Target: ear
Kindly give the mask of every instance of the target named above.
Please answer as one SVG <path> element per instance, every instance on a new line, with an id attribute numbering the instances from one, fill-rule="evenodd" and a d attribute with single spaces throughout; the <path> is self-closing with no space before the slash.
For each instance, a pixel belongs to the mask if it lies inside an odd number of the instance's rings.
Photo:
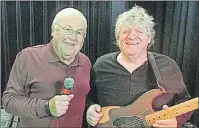
<path id="1" fill-rule="evenodd" d="M 148 36 L 148 46 L 150 44 L 152 39 L 150 38 L 152 37 Z"/>
<path id="2" fill-rule="evenodd" d="M 56 28 L 53 23 L 51 26 L 51 36 L 53 37 L 54 36 L 56 31 Z"/>
<path id="3" fill-rule="evenodd" d="M 52 31 L 51 34 L 52 38 L 54 35 L 54 31 Z"/>
<path id="4" fill-rule="evenodd" d="M 53 38 L 54 32 L 53 23 L 51 26 L 51 35 Z"/>

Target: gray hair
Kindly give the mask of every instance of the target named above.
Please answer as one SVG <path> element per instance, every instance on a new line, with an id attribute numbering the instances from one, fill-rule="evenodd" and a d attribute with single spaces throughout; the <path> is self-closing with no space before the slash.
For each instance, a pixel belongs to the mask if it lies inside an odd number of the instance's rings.
<path id="1" fill-rule="evenodd" d="M 63 9 L 57 13 L 53 21 L 52 26 L 55 24 L 57 24 L 59 18 L 58 17 L 65 15 L 74 15 L 78 16 L 82 18 L 84 22 L 84 32 L 86 36 L 87 24 L 87 20 L 83 14 L 78 10 L 73 8 L 65 8 Z"/>
<path id="2" fill-rule="evenodd" d="M 153 43 L 154 45 L 154 41 L 155 31 L 154 29 L 155 23 L 153 22 L 154 18 L 152 16 L 148 15 L 148 14 L 145 9 L 139 6 L 136 5 L 133 7 L 128 11 L 124 12 L 117 17 L 115 29 L 115 35 L 117 42 L 119 37 L 119 33 L 122 27 L 129 25 L 140 25 L 146 27 L 148 33 L 151 38 L 151 42 L 148 47 L 149 49 Z"/>

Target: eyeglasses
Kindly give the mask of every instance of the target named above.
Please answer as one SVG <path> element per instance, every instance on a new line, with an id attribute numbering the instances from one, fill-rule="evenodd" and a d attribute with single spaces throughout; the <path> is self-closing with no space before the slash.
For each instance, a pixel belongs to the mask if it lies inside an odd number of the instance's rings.
<path id="1" fill-rule="evenodd" d="M 78 30 L 74 31 L 73 29 L 69 28 L 64 28 L 57 24 L 54 25 L 56 25 L 62 29 L 62 33 L 68 35 L 73 35 L 74 32 L 75 34 L 78 38 L 82 38 L 85 37 L 85 32 L 84 34 L 83 30 Z"/>

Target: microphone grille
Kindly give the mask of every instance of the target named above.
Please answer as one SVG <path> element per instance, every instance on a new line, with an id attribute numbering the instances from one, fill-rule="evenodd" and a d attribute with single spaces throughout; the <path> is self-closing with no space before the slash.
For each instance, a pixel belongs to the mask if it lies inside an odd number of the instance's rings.
<path id="1" fill-rule="evenodd" d="M 69 77 L 65 79 L 64 82 L 64 88 L 68 90 L 70 90 L 74 85 L 74 79 L 70 77 Z"/>

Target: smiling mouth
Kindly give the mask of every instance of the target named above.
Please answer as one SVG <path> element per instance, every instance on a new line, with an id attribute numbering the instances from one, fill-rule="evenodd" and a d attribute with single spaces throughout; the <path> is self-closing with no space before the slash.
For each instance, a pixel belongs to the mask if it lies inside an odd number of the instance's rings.
<path id="1" fill-rule="evenodd" d="M 68 43 L 65 45 L 71 46 L 75 46 L 75 44 Z"/>
<path id="2" fill-rule="evenodd" d="M 137 45 L 141 43 L 138 42 L 126 42 L 127 45 Z"/>
<path id="3" fill-rule="evenodd" d="M 75 43 L 70 43 L 64 42 L 64 44 L 66 44 L 68 46 L 75 46 Z"/>

